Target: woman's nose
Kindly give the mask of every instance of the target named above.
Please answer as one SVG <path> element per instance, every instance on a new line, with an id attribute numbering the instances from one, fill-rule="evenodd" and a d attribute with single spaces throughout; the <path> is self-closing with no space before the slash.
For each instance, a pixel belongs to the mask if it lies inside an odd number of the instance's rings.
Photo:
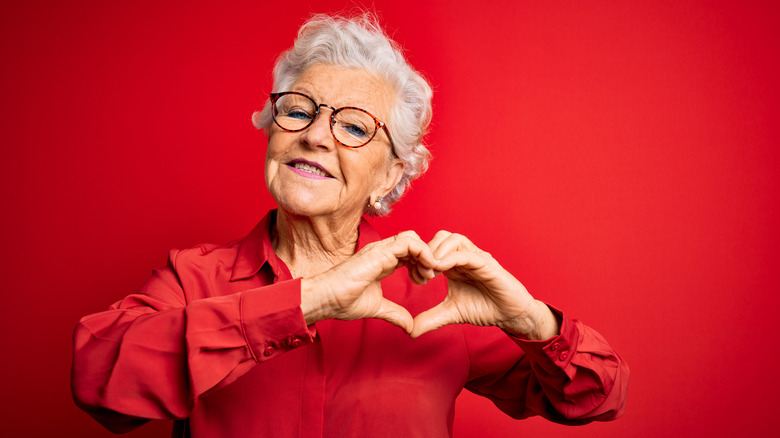
<path id="1" fill-rule="evenodd" d="M 336 147 L 335 139 L 334 139 L 330 128 L 331 114 L 332 109 L 326 108 L 320 108 L 315 119 L 313 121 L 302 133 L 301 140 L 312 148 L 322 148 L 330 150 Z"/>

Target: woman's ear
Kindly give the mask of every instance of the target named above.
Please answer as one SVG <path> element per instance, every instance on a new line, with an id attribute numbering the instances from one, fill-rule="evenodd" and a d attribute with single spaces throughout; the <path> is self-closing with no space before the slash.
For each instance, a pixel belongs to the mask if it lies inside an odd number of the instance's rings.
<path id="1" fill-rule="evenodd" d="M 394 157 L 387 170 L 385 177 L 377 191 L 378 196 L 386 197 L 400 181 L 403 176 L 405 168 L 405 163 L 400 158 Z"/>

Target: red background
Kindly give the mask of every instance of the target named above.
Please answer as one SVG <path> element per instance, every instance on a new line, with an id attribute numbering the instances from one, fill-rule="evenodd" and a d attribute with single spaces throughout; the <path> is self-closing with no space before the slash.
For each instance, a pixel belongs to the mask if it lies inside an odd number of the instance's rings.
<path id="1" fill-rule="evenodd" d="M 374 222 L 385 234 L 412 228 L 428 239 L 440 228 L 464 233 L 508 267 L 535 295 L 564 309 L 602 332 L 629 362 L 632 371 L 628 413 L 616 422 L 571 428 L 536 419 L 515 422 L 475 395 L 463 394 L 458 404 L 455 436 L 502 436 L 512 433 L 562 437 L 766 436 L 777 429 L 777 345 L 772 332 L 778 291 L 778 149 L 780 10 L 775 1 L 636 1 L 430 2 L 374 0 L 386 26 L 435 86 L 434 121 L 429 141 L 435 158 L 429 171 L 389 217 Z M 298 27 L 311 12 L 334 12 L 354 3 L 137 1 L 5 2 L 0 6 L 2 178 L 2 267 L 5 280 L 1 317 L 3 401 L 0 435 L 99 437 L 110 435 L 73 405 L 69 391 L 71 331 L 80 316 L 102 310 L 140 285 L 154 267 L 164 264 L 168 248 L 231 240 L 246 234 L 272 203 L 263 183 L 264 136 L 250 125 L 251 112 L 261 107 L 270 88 L 270 71 L 275 57 L 291 44 Z M 148 425 L 128 436 L 168 436 L 168 424 Z"/>

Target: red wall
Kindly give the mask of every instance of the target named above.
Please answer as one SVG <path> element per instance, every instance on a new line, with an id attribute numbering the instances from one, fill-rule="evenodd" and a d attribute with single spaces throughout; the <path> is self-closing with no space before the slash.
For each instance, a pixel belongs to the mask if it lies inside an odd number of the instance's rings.
<path id="1" fill-rule="evenodd" d="M 458 405 L 456 436 L 503 436 L 510 433 L 565 437 L 766 436 L 775 430 L 778 346 L 771 332 L 778 300 L 778 150 L 780 10 L 774 1 L 574 1 L 494 2 L 374 0 L 388 28 L 435 87 L 433 130 L 429 138 L 435 158 L 431 168 L 389 218 L 375 222 L 385 233 L 414 228 L 426 239 L 442 228 L 464 233 L 508 267 L 535 295 L 567 310 L 602 332 L 631 364 L 629 412 L 617 422 L 569 428 L 534 419 L 515 423 L 485 401 L 465 393 Z M 70 334 L 79 316 L 101 310 L 139 286 L 153 268 L 164 263 L 168 248 L 231 240 L 245 234 L 272 204 L 263 184 L 264 136 L 250 125 L 250 116 L 270 90 L 270 71 L 275 55 L 290 45 L 300 22 L 311 12 L 340 11 L 344 2 L 243 2 L 137 1 L 5 2 L 0 6 L 0 108 L 3 275 L 6 280 L 1 319 L 3 395 L 0 436 L 103 437 L 109 434 L 74 406 L 69 394 Z M 130 437 L 167 436 L 167 424 L 148 425 Z"/>

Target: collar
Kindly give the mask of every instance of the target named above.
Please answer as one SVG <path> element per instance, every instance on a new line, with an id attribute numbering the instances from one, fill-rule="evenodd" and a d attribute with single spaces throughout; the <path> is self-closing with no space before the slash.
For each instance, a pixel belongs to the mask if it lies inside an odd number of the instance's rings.
<path id="1" fill-rule="evenodd" d="M 271 227 L 275 226 L 277 210 L 270 210 L 248 235 L 241 240 L 236 259 L 234 263 L 230 281 L 242 280 L 253 276 L 267 263 L 275 275 L 284 279 L 291 279 L 291 275 L 287 266 L 275 253 L 271 241 Z M 379 234 L 365 218 L 361 218 L 358 230 L 358 236 L 357 251 L 369 243 L 380 240 Z"/>

